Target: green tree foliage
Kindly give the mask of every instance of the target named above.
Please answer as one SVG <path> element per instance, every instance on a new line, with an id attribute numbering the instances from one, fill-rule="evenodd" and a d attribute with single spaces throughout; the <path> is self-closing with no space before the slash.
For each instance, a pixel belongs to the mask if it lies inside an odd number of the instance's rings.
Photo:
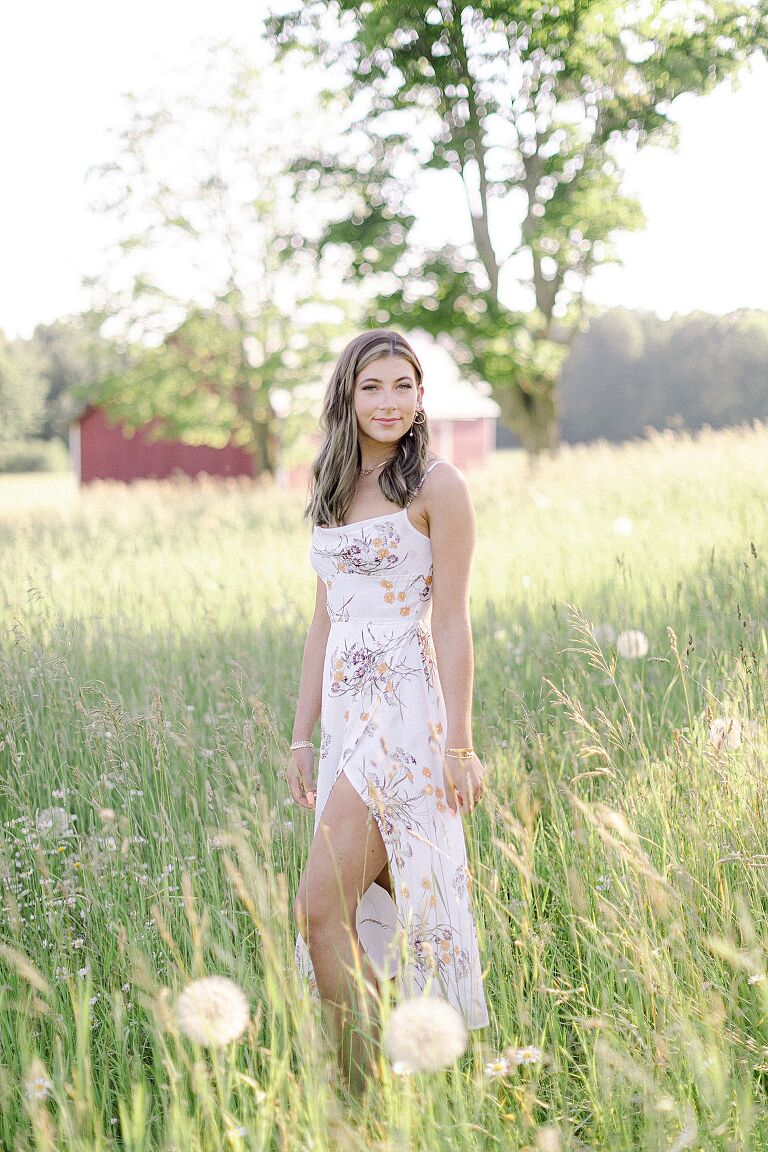
<path id="1" fill-rule="evenodd" d="M 617 442 L 644 434 L 646 427 L 698 429 L 706 423 L 716 428 L 768 418 L 768 313 L 742 310 L 722 317 L 698 312 L 664 321 L 653 314 L 614 309 L 591 321 L 588 331 L 578 335 L 562 373 L 562 435 L 568 442 L 587 441 L 600 437 Z"/>
<path id="2" fill-rule="evenodd" d="M 351 307 L 343 301 L 328 301 L 324 312 L 317 307 L 316 258 L 301 238 L 322 222 L 317 209 L 309 222 L 296 217 L 295 177 L 285 173 L 301 145 L 307 117 L 314 117 L 320 131 L 327 111 L 293 103 L 278 69 L 260 69 L 229 43 L 207 46 L 203 62 L 180 81 L 177 94 L 131 96 L 129 124 L 119 132 L 113 159 L 95 170 L 101 194 L 96 207 L 111 218 L 121 234 L 106 268 L 89 282 L 100 310 L 111 317 L 108 327 L 130 354 L 127 369 L 110 373 L 82 394 L 131 430 L 155 419 L 154 435 L 220 445 L 232 439 L 256 456 L 259 470 L 274 472 L 282 449 L 305 431 L 309 418 L 306 407 L 294 402 L 290 422 L 280 416 L 295 386 L 315 376 Z M 288 246 L 282 236 L 294 229 L 297 239 Z"/>
<path id="3" fill-rule="evenodd" d="M 671 100 L 684 93 L 703 94 L 737 70 L 751 52 L 766 47 L 767 21 L 765 4 L 650 0 L 644 5 L 617 4 L 610 0 L 461 4 L 448 0 L 307 1 L 269 19 L 268 33 L 281 52 L 299 50 L 320 58 L 345 86 L 349 102 L 343 147 L 332 150 L 325 142 L 301 163 L 308 193 L 329 186 L 339 193 L 340 214 L 318 244 L 340 246 L 347 252 L 349 276 L 371 293 L 374 320 L 419 326 L 441 336 L 469 376 L 489 381 L 506 423 L 531 450 L 556 443 L 558 418 L 557 382 L 563 358 L 582 321 L 584 285 L 595 268 L 616 258 L 612 242 L 618 231 L 643 227 L 639 203 L 622 194 L 621 149 L 675 143 L 675 127 L 669 116 Z M 428 169 L 451 173 L 464 189 L 472 240 L 453 239 L 432 252 L 415 242 L 407 190 Z M 515 310 L 510 304 L 510 288 L 523 285 L 531 306 Z"/>
<path id="4" fill-rule="evenodd" d="M 47 387 L 44 372 L 44 363 L 37 348 L 30 341 L 18 340 L 10 342 L 0 332 L 0 442 L 18 441 L 39 434 L 43 428 Z"/>
<path id="5" fill-rule="evenodd" d="M 67 440 L 69 422 L 82 406 L 81 393 L 110 372 L 116 372 L 125 360 L 113 342 L 103 337 L 99 331 L 106 317 L 92 312 L 58 319 L 50 324 L 40 324 L 35 327 L 30 343 L 39 355 L 46 384 L 45 410 L 39 434 L 47 441 L 56 437 Z"/>

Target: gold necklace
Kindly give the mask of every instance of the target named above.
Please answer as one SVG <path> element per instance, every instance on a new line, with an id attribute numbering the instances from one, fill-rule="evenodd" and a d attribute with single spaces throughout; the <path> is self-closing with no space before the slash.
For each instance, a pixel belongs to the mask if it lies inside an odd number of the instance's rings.
<path id="1" fill-rule="evenodd" d="M 364 476 L 369 474 L 377 468 L 381 467 L 389 462 L 389 461 L 395 457 L 390 457 L 384 461 L 370 468 L 366 469 L 361 469 L 361 475 Z"/>

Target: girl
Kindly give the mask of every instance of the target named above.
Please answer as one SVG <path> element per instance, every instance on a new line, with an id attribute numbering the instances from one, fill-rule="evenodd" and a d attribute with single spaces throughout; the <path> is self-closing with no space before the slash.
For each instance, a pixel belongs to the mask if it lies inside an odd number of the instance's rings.
<path id="1" fill-rule="evenodd" d="M 474 510 L 462 472 L 429 454 L 429 429 L 423 406 L 422 368 L 410 344 L 394 330 L 376 329 L 357 335 L 341 353 L 325 393 L 320 426 L 326 438 L 314 462 L 307 514 L 313 526 L 310 560 L 318 576 L 315 610 L 306 641 L 287 780 L 295 803 L 315 811 L 314 837 L 295 900 L 296 964 L 321 1006 L 348 1085 L 358 1092 L 373 1064 L 382 981 L 397 978 L 401 995 L 443 995 L 462 1015 L 469 1029 L 488 1024 L 471 898 L 461 812 L 470 811 L 482 797 L 484 769 L 472 747 L 473 652 L 469 610 L 469 576 L 477 534 Z M 310 736 L 319 717 L 321 724 L 317 785 L 313 780 L 314 750 Z M 354 1029 L 358 1013 L 370 1036 Z"/>

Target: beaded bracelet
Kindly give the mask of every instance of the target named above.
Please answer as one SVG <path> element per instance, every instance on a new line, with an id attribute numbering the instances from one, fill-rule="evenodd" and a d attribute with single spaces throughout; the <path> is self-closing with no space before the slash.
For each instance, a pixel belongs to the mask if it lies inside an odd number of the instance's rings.
<path id="1" fill-rule="evenodd" d="M 290 748 L 292 750 L 307 747 L 315 749 L 312 741 L 308 740 L 299 740 L 291 743 Z"/>

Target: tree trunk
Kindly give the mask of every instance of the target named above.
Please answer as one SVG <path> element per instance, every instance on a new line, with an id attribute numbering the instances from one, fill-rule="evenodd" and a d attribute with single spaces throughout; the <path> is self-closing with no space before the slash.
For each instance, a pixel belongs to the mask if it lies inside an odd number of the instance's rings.
<path id="1" fill-rule="evenodd" d="M 274 477 L 278 468 L 279 436 L 273 426 L 273 421 L 263 421 L 253 425 L 253 455 L 259 475 L 268 475 Z"/>
<path id="2" fill-rule="evenodd" d="M 536 390 L 526 391 L 516 382 L 507 388 L 493 390 L 492 397 L 500 406 L 502 420 L 520 440 L 524 448 L 532 455 L 545 451 L 556 454 L 559 445 L 557 381 L 544 386 L 538 384 Z"/>

